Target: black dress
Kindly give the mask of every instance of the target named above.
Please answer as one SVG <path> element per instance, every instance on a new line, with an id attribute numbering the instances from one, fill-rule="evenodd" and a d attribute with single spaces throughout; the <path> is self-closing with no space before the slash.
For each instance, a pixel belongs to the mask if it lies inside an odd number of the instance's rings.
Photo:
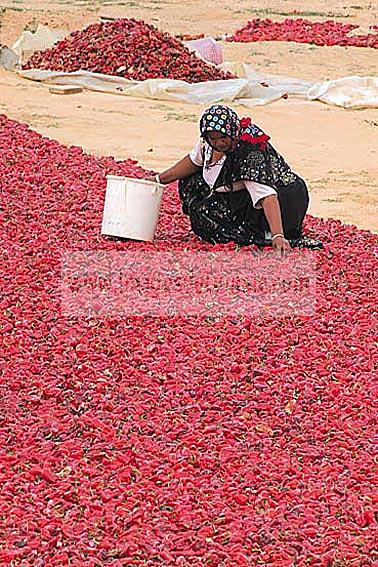
<path id="1" fill-rule="evenodd" d="M 305 182 L 293 172 L 280 154 L 269 143 L 263 151 L 258 145 L 240 141 L 237 148 L 227 156 L 212 190 L 204 179 L 201 171 L 179 182 L 179 195 L 182 202 L 183 212 L 189 216 L 193 232 L 202 239 L 211 243 L 225 243 L 233 241 L 241 245 L 255 244 L 266 245 L 265 232 L 270 230 L 263 210 L 254 208 L 251 197 L 247 189 L 225 192 L 215 192 L 221 186 L 232 187 L 233 181 L 248 180 L 267 185 L 275 189 L 279 200 L 285 237 L 290 240 L 300 239 L 302 235 L 302 225 L 308 207 L 309 197 Z"/>

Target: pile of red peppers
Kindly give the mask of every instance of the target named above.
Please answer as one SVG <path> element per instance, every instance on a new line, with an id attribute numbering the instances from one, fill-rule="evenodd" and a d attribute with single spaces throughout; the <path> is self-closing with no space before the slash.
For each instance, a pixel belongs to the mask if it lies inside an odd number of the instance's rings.
<path id="1" fill-rule="evenodd" d="M 199 58 L 178 39 L 165 32 L 161 32 L 151 24 L 131 18 L 93 24 L 82 30 L 75 31 L 49 49 L 35 52 L 22 68 L 27 69 L 35 68 L 66 72 L 72 72 L 82 70 L 123 77 L 131 80 L 142 81 L 154 78 L 183 80 L 189 83 L 235 78 L 233 74 L 221 70 Z"/>
<path id="2" fill-rule="evenodd" d="M 226 41 L 247 42 L 270 41 L 283 41 L 290 42 L 307 43 L 319 46 L 342 46 L 378 48 L 378 34 L 376 25 L 371 26 L 371 32 L 366 34 L 350 35 L 352 31 L 359 27 L 353 24 L 347 24 L 330 20 L 319 22 L 315 22 L 301 18 L 288 18 L 279 22 L 268 19 L 255 18 L 244 26 L 236 31 L 233 35 L 228 37 Z"/>

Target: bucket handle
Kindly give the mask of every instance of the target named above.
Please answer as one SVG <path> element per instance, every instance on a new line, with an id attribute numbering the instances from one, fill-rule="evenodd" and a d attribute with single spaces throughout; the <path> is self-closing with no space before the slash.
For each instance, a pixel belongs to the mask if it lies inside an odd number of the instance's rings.
<path id="1" fill-rule="evenodd" d="M 165 186 L 161 183 L 159 174 L 156 174 L 155 177 L 155 183 L 156 183 L 154 188 L 153 189 L 154 194 L 155 194 L 159 191 L 161 187 L 163 187 Z"/>

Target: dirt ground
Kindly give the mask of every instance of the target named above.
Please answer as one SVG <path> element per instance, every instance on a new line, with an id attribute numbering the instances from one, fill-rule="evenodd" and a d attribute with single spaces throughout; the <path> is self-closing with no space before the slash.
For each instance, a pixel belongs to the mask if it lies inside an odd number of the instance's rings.
<path id="1" fill-rule="evenodd" d="M 297 172 L 307 180 L 311 195 L 310 212 L 316 216 L 336 218 L 378 232 L 378 110 L 347 110 L 315 102 L 308 102 L 289 97 L 265 106 L 247 108 L 233 104 L 241 116 L 250 115 L 271 137 L 273 143 Z M 197 121 L 203 107 L 199 105 L 155 101 L 90 92 L 66 96 L 50 94 L 46 86 L 25 80 L 12 73 L 0 70 L 0 111 L 9 117 L 26 123 L 42 134 L 68 145 L 80 145 L 88 152 L 98 155 L 112 155 L 119 159 L 133 158 L 146 168 L 162 170 L 189 151 L 195 143 L 198 133 Z M 257 17 L 279 20 L 292 16 L 295 9 L 303 17 L 316 21 L 331 19 L 365 26 L 378 23 L 378 4 L 369 0 L 317 0 L 309 1 L 281 0 L 236 0 L 229 2 L 190 0 L 183 2 L 175 0 L 85 1 L 58 0 L 54 2 L 10 0 L 0 5 L 0 44 L 11 46 L 25 29 L 35 30 L 38 23 L 69 30 L 80 29 L 104 16 L 141 18 L 171 33 L 208 34 L 214 37 L 234 31 L 251 19 Z M 222 42 L 224 61 L 244 61 L 260 71 L 318 81 L 353 75 L 377 75 L 377 50 L 364 48 L 318 47 L 312 45 L 278 42 L 239 44 Z"/>

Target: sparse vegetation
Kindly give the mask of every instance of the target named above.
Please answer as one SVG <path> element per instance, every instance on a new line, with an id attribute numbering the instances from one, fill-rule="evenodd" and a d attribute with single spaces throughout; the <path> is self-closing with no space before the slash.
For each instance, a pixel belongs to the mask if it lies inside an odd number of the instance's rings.
<path id="1" fill-rule="evenodd" d="M 164 120 L 169 121 L 180 121 L 195 122 L 198 120 L 198 116 L 194 114 L 182 114 L 174 112 L 170 112 L 165 115 Z"/>
<path id="2" fill-rule="evenodd" d="M 351 16 L 347 13 L 333 12 L 327 12 L 311 10 L 302 10 L 304 11 L 295 10 L 281 11 L 277 9 L 265 8 L 241 8 L 237 9 L 231 7 L 225 8 L 235 13 L 250 14 L 254 16 L 270 16 L 272 15 L 290 17 L 294 16 L 303 17 L 313 17 L 336 18 L 346 18 Z"/>

